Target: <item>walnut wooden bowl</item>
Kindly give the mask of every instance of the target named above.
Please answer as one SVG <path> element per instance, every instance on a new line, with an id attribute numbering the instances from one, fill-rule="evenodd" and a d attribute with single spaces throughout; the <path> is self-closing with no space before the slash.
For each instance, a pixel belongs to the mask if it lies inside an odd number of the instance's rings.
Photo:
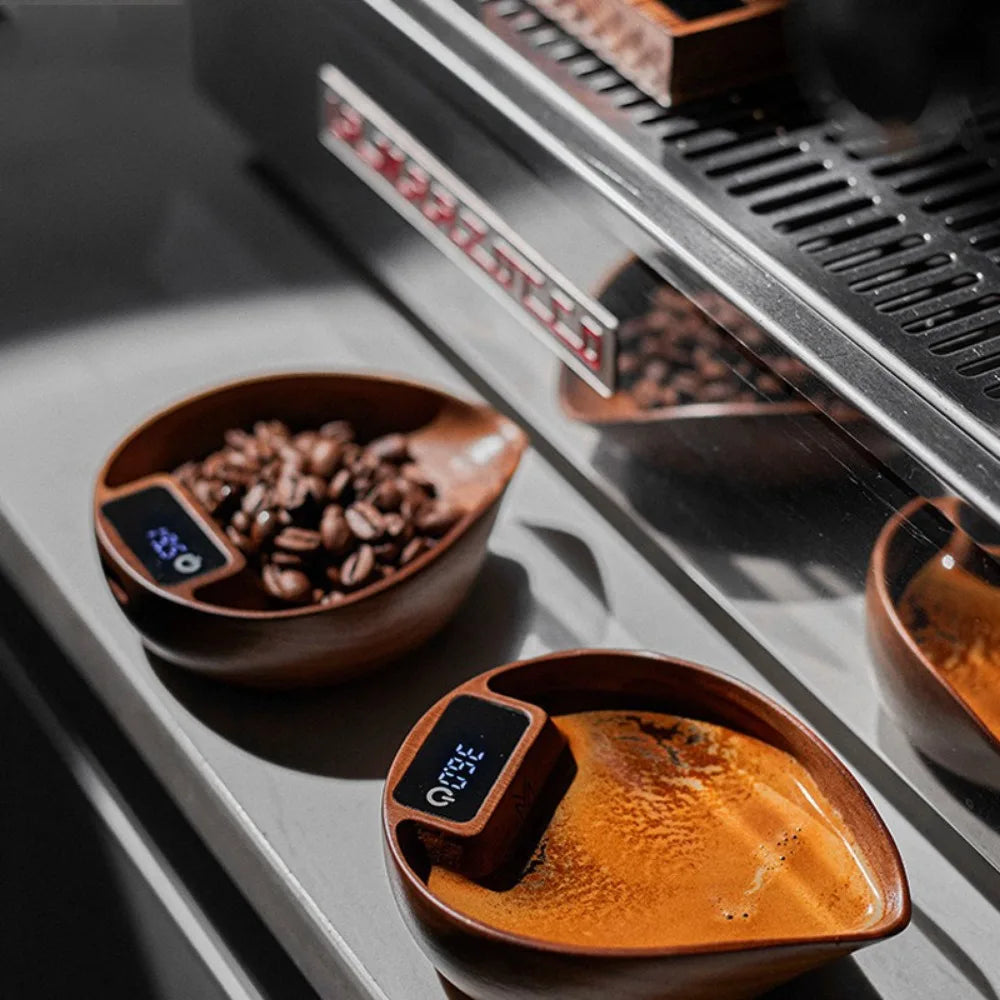
<path id="1" fill-rule="evenodd" d="M 573 420 L 592 426 L 605 438 L 652 467 L 699 477 L 725 476 L 730 479 L 777 486 L 820 482 L 840 473 L 841 468 L 820 445 L 838 426 L 804 397 L 771 402 L 766 400 L 726 403 L 687 403 L 644 410 L 623 390 L 604 398 L 567 367 L 561 368 L 558 392 L 562 411 Z M 621 321 L 645 313 L 651 295 L 666 282 L 642 262 L 633 258 L 611 275 L 598 299 Z M 863 447 L 882 459 L 892 450 L 891 441 L 859 412 L 843 403 L 836 418 Z"/>
<path id="2" fill-rule="evenodd" d="M 128 435 L 114 451 L 98 476 L 94 501 L 95 532 L 111 590 L 151 651 L 173 664 L 235 682 L 273 686 L 337 682 L 379 666 L 424 642 L 449 620 L 468 591 L 485 557 L 487 539 L 502 497 L 526 446 L 526 437 L 516 425 L 484 405 L 475 405 L 414 382 L 364 374 L 278 374 L 235 382 L 190 397 L 156 414 Z M 222 445 L 224 430 L 271 418 L 281 419 L 294 430 L 314 428 L 336 418 L 352 421 L 362 442 L 396 430 L 408 434 L 412 455 L 434 480 L 443 499 L 454 502 L 466 513 L 437 546 L 390 576 L 333 605 L 273 610 L 252 596 L 259 592 L 241 555 L 169 471 L 190 459 L 202 457 Z M 148 488 L 166 491 L 207 537 L 206 548 L 220 567 L 188 580 L 157 582 L 106 516 L 106 504 Z"/>
<path id="3" fill-rule="evenodd" d="M 389 874 L 398 905 L 413 935 L 443 977 L 474 1000 L 528 1000 L 543 995 L 567 1000 L 732 1000 L 759 996 L 787 979 L 903 930 L 909 919 L 910 905 L 906 877 L 892 838 L 861 787 L 833 754 L 811 731 L 780 707 L 748 687 L 703 667 L 650 653 L 582 650 L 559 653 L 498 668 L 466 682 L 431 708 L 408 735 L 389 772 L 383 802 L 383 825 Z M 547 714 L 602 708 L 658 710 L 726 726 L 764 741 L 794 756 L 808 771 L 849 830 L 884 907 L 864 929 L 822 936 L 755 941 L 725 941 L 694 946 L 654 948 L 615 948 L 562 944 L 498 929 L 453 909 L 427 887 L 430 864 L 440 863 L 470 874 L 490 870 L 489 856 L 549 793 L 561 798 L 565 785 L 550 793 L 554 754 Z M 420 766 L 417 754 L 436 739 L 444 713 L 460 699 L 487 701 L 525 715 L 524 731 L 471 822 L 450 822 L 410 807 L 406 783 Z"/>
<path id="4" fill-rule="evenodd" d="M 898 603 L 910 581 L 924 565 L 947 550 L 960 562 L 971 555 L 977 546 L 959 527 L 966 518 L 960 501 L 917 498 L 898 511 L 885 525 L 873 549 L 867 581 L 866 596 L 868 637 L 879 685 L 887 707 L 912 744 L 933 762 L 968 780 L 1000 790 L 1000 740 L 926 656 L 899 617 Z M 995 557 L 1000 554 L 1000 546 L 984 545 L 981 549 Z"/>

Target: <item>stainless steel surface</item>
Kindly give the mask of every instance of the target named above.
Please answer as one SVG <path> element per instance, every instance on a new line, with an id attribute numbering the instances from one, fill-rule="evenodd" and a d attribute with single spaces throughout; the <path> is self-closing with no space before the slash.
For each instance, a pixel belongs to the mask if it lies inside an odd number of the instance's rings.
<path id="1" fill-rule="evenodd" d="M 853 724 L 806 697 L 793 675 L 740 652 L 719 630 L 729 620 L 652 555 L 635 526 L 587 485 L 574 462 L 596 439 L 554 417 L 538 423 L 572 458 L 530 453 L 509 494 L 473 597 L 445 633 L 403 664 L 349 687 L 282 697 L 228 689 L 151 661 L 106 589 L 91 537 L 89 495 L 99 462 L 127 427 L 157 407 L 204 384 L 274 368 L 373 367 L 403 372 L 467 394 L 474 391 L 447 356 L 351 267 L 332 255 L 240 169 L 245 149 L 187 90 L 176 8 L 23 8 L 14 45 L 0 33 L 0 70 L 18 101 L 4 105 L 3 129 L 9 184 L 0 189 L 0 204 L 21 244 L 0 249 L 4 273 L 17 275 L 16 302 L 0 332 L 0 418 L 6 430 L 0 474 L 0 564 L 315 988 L 325 997 L 442 1000 L 444 988 L 405 930 L 391 899 L 383 868 L 378 815 L 382 776 L 403 733 L 440 693 L 479 670 L 522 655 L 577 645 L 643 646 L 699 660 L 742 678 L 803 712 L 834 746 L 857 757 Z M 996 943 L 1000 887 L 994 873 L 899 783 L 888 782 L 875 757 L 862 757 L 861 776 L 897 839 L 909 870 L 917 911 L 913 927 L 888 943 L 785 987 L 775 997 L 998 997 L 1000 977 Z M 413 236 L 405 243 L 359 194 L 363 188 L 344 170 L 326 175 L 340 198 L 366 217 L 364 231 L 395 263 L 400 287 L 435 292 L 442 333 L 481 363 L 483 390 L 534 401 L 532 416 L 554 415 L 551 356 L 523 338 L 502 362 L 509 315 Z M 87 177 L 87 199 L 66 197 L 39 228 L 40 191 L 79 190 Z M 78 267 L 46 271 L 52 245 L 90 267 L 91 282 L 80 282 Z M 803 531 L 822 534 L 803 511 Z M 61 155 L 27 156 L 41 145 Z"/>
<path id="2" fill-rule="evenodd" d="M 617 320 L 603 305 L 575 287 L 519 237 L 481 199 L 336 68 L 325 64 L 320 69 L 318 141 L 391 205 L 441 251 L 483 283 L 521 321 L 597 391 L 607 396 L 614 390 L 616 378 L 615 332 Z"/>
<path id="3" fill-rule="evenodd" d="M 868 558 L 879 529 L 911 493 L 843 437 L 818 425 L 801 433 L 790 448 L 829 471 L 825 487 L 769 489 L 766 481 L 748 489 L 754 469 L 742 469 L 730 482 L 723 468 L 708 482 L 651 470 L 604 443 L 593 430 L 569 423 L 557 403 L 557 365 L 451 262 L 431 249 L 329 156 L 315 138 L 312 103 L 296 104 L 296 95 L 312 95 L 314 67 L 331 58 L 341 63 L 413 133 L 432 148 L 443 150 L 458 176 L 477 177 L 480 191 L 570 275 L 606 270 L 628 256 L 622 245 L 585 219 L 594 236 L 580 248 L 580 226 L 563 229 L 561 179 L 533 173 L 508 149 L 442 98 L 424 57 L 414 53 L 390 66 L 378 60 L 363 34 L 321 30 L 319 19 L 306 31 L 278 24 L 268 36 L 268 61 L 253 64 L 260 101 L 227 103 L 260 143 L 263 154 L 378 276 L 439 337 L 487 391 L 508 406 L 576 472 L 578 484 L 663 574 L 680 580 L 720 629 L 806 713 L 828 713 L 855 735 L 850 753 L 878 770 L 887 786 L 901 778 L 955 832 L 963 848 L 971 847 L 1000 872 L 1000 813 L 994 797 L 956 787 L 947 777 L 913 761 L 880 706 L 866 642 L 863 594 Z M 247 82 L 246 73 L 222 60 L 201 69 L 217 95 Z M 219 18 L 216 31 L 235 22 L 215 5 L 198 17 Z M 240 42 L 253 47 L 254 32 Z"/>
<path id="4" fill-rule="evenodd" d="M 665 146 L 656 125 L 644 130 L 636 125 L 626 90 L 591 60 L 590 88 L 555 58 L 524 42 L 520 52 L 479 19 L 478 5 L 444 0 L 368 0 L 347 19 L 336 16 L 337 0 L 314 4 L 301 18 L 316 25 L 313 36 L 272 25 L 284 39 L 276 48 L 255 40 L 253 11 L 229 20 L 244 58 L 269 77 L 292 57 L 274 50 L 291 48 L 303 65 L 321 58 L 354 70 L 367 50 L 384 54 L 386 68 L 413 67 L 442 102 L 458 108 L 540 174 L 557 197 L 618 238 L 689 291 L 698 283 L 714 288 L 761 324 L 782 346 L 803 359 L 834 390 L 869 413 L 926 468 L 983 511 L 1000 521 L 1000 444 L 996 434 L 995 399 L 979 390 L 996 386 L 997 372 L 973 368 L 957 375 L 948 356 L 925 349 L 924 343 L 992 323 L 994 315 L 992 265 L 983 266 L 962 238 L 939 223 L 940 215 L 917 213 L 893 224 L 903 202 L 887 181 L 875 181 L 858 162 L 841 159 L 841 144 L 808 130 L 816 125 L 786 106 L 737 105 L 703 121 L 669 118 L 658 126 L 690 130 L 686 150 Z M 724 189 L 731 180 L 706 178 L 683 154 L 700 146 L 720 152 L 727 141 L 741 141 L 741 121 L 753 137 L 781 147 L 781 130 L 803 143 L 836 190 L 822 190 L 800 215 L 762 200 L 767 216 L 751 211 L 756 199 L 735 197 Z M 944 265 L 955 287 L 938 288 L 936 279 L 912 301 L 891 303 L 892 312 L 880 312 L 872 303 L 897 298 L 895 288 L 849 288 L 858 275 L 839 274 L 825 266 L 841 252 L 822 253 L 828 239 L 844 239 L 840 249 L 870 250 L 889 229 L 875 236 L 862 225 L 879 218 L 902 236 L 923 238 L 974 263 Z M 247 90 L 246 72 L 228 63 L 220 41 L 218 59 L 202 68 L 206 80 L 262 141 L 289 127 L 289 96 Z M 207 46 L 226 17 L 221 9 L 196 6 Z M 526 31 L 551 30 L 521 5 Z M 955 306 L 955 327 L 941 314 L 926 328 L 920 325 L 939 309 Z M 974 185 L 961 197 L 989 196 Z M 793 189 L 801 178 L 786 179 Z"/>

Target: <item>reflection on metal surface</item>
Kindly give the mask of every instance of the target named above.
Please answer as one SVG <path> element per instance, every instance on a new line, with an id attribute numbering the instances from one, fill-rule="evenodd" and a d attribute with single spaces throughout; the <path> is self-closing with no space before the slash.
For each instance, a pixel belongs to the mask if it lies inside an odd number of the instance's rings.
<path id="1" fill-rule="evenodd" d="M 999 521 L 1000 441 L 996 434 L 996 402 L 1000 395 L 998 277 L 979 251 L 999 262 L 1000 226 L 994 181 L 998 101 L 977 106 L 958 143 L 952 139 L 901 153 L 851 134 L 816 113 L 785 80 L 667 110 L 525 0 L 481 0 L 481 21 L 508 49 L 544 75 L 521 105 L 550 128 L 554 141 L 571 146 L 585 164 L 603 162 L 635 194 L 615 207 L 633 209 L 641 227 L 658 235 L 672 271 L 680 259 L 701 284 L 708 282 L 753 315 L 775 339 L 810 364 L 823 381 L 872 417 L 925 467 L 904 459 L 893 466 L 919 492 L 931 490 L 927 471 Z M 555 114 L 564 108 L 547 86 L 574 100 L 580 112 L 570 123 Z M 653 259 L 638 240 L 626 237 L 636 250 Z"/>
<path id="2" fill-rule="evenodd" d="M 823 455 L 801 445 L 811 426 L 827 421 L 810 399 L 825 394 L 824 411 L 832 413 L 874 452 L 884 451 L 889 443 L 863 416 L 825 390 L 800 361 L 778 350 L 758 327 L 714 293 L 706 292 L 688 300 L 638 259 L 631 259 L 619 268 L 602 292 L 601 301 L 619 318 L 618 393 L 602 399 L 567 370 L 560 381 L 561 404 L 568 416 L 593 426 L 633 454 L 655 466 L 704 476 L 733 478 L 771 487 L 799 484 L 838 475 L 842 470 Z M 726 331 L 738 329 L 738 339 Z M 725 329 L 714 320 L 725 319 Z"/>
<path id="3" fill-rule="evenodd" d="M 961 528 L 963 503 L 955 498 L 931 501 L 918 497 L 888 522 L 874 548 L 867 591 L 869 637 L 882 691 L 890 710 L 914 745 L 931 760 L 967 780 L 1000 791 L 1000 560 L 1000 546 L 980 545 Z"/>
<path id="4" fill-rule="evenodd" d="M 323 66 L 319 74 L 322 82 L 320 142 L 440 249 L 480 279 L 509 306 L 530 329 L 555 348 L 581 376 L 603 394 L 615 388 L 615 316 L 570 283 L 505 225 L 495 212 L 354 84 L 332 66 Z"/>

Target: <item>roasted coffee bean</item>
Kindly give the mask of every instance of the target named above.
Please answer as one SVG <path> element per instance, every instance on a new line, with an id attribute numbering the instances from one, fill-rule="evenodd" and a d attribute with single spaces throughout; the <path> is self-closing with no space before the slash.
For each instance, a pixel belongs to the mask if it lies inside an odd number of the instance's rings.
<path id="1" fill-rule="evenodd" d="M 282 601 L 290 603 L 300 603 L 306 597 L 311 595 L 311 587 L 308 575 L 296 569 L 283 569 L 274 565 L 268 565 L 263 568 L 262 579 L 265 587 L 271 595 Z"/>
<path id="2" fill-rule="evenodd" d="M 199 502 L 212 514 L 214 514 L 219 505 L 221 497 L 221 487 L 217 482 L 210 480 L 197 480 L 192 487 L 192 491 Z"/>
<path id="3" fill-rule="evenodd" d="M 681 372 L 676 375 L 670 384 L 673 389 L 679 393 L 696 399 L 703 383 L 699 375 L 694 372 Z"/>
<path id="4" fill-rule="evenodd" d="M 643 365 L 643 377 L 659 383 L 663 382 L 667 377 L 670 371 L 670 365 L 663 357 L 653 357 Z"/>
<path id="5" fill-rule="evenodd" d="M 699 366 L 699 374 L 707 381 L 713 381 L 723 379 L 731 375 L 732 371 L 728 365 L 721 361 L 712 359 L 708 359 Z"/>
<path id="6" fill-rule="evenodd" d="M 302 480 L 307 495 L 306 499 L 317 503 L 323 501 L 325 498 L 328 485 L 325 479 L 318 475 L 307 475 Z"/>
<path id="7" fill-rule="evenodd" d="M 774 396 L 781 392 L 782 382 L 775 376 L 767 374 L 761 374 L 756 377 L 754 381 L 757 389 L 766 396 Z"/>
<path id="8" fill-rule="evenodd" d="M 338 468 L 343 450 L 341 442 L 331 437 L 321 437 L 316 440 L 310 452 L 308 466 L 310 473 L 328 480 Z"/>
<path id="9" fill-rule="evenodd" d="M 390 541 L 381 543 L 372 547 L 376 560 L 380 563 L 393 563 L 398 562 L 404 545 L 397 541 Z"/>
<path id="10" fill-rule="evenodd" d="M 312 450 L 319 438 L 317 432 L 305 431 L 296 435 L 293 440 L 293 447 L 307 458 L 311 455 Z"/>
<path id="11" fill-rule="evenodd" d="M 797 398 L 791 384 L 799 388 L 810 378 L 808 370 L 799 360 L 773 352 L 759 360 L 750 350 L 762 355 L 768 346 L 766 334 L 737 309 L 712 292 L 696 296 L 697 305 L 666 284 L 652 293 L 646 313 L 624 320 L 619 329 L 620 350 L 617 363 L 621 389 L 631 397 L 638 408 L 645 410 L 702 402 L 745 402 L 749 382 L 775 402 Z M 698 305 L 712 312 L 714 319 L 702 312 Z"/>
<path id="12" fill-rule="evenodd" d="M 278 456 L 282 464 L 284 474 L 301 473 L 304 471 L 306 463 L 306 456 L 303 454 L 291 444 L 286 444 L 279 449 Z"/>
<path id="13" fill-rule="evenodd" d="M 290 432 L 287 426 L 282 422 L 278 420 L 270 420 L 266 421 L 259 421 L 254 424 L 253 429 L 254 436 L 260 440 L 278 443 L 282 443 L 286 441 L 290 438 Z"/>
<path id="14" fill-rule="evenodd" d="M 233 526 L 231 525 L 224 530 L 230 541 L 236 548 L 245 553 L 249 551 L 254 547 L 250 539 Z"/>
<path id="15" fill-rule="evenodd" d="M 380 484 L 387 481 L 392 481 L 398 478 L 398 467 L 388 462 L 382 462 L 372 471 L 372 476 L 376 484 Z"/>
<path id="16" fill-rule="evenodd" d="M 406 565 L 428 550 L 429 547 L 425 538 L 417 537 L 411 540 L 402 550 L 400 558 L 400 565 Z"/>
<path id="17" fill-rule="evenodd" d="M 368 499 L 383 512 L 398 511 L 403 498 L 403 493 L 397 484 L 395 474 L 392 478 L 387 478 L 380 482 L 371 492 Z"/>
<path id="18" fill-rule="evenodd" d="M 366 451 L 377 459 L 398 464 L 407 460 L 409 456 L 408 443 L 404 434 L 393 433 L 374 440 L 367 446 Z"/>
<path id="19" fill-rule="evenodd" d="M 350 548 L 354 537 L 341 507 L 332 503 L 324 510 L 320 524 L 320 534 L 323 547 L 329 552 L 335 555 L 342 554 Z"/>
<path id="20" fill-rule="evenodd" d="M 616 364 L 619 375 L 624 376 L 629 376 L 634 375 L 639 371 L 641 364 L 637 357 L 633 354 L 620 354 L 617 359 Z"/>
<path id="21" fill-rule="evenodd" d="M 280 421 L 258 421 L 250 433 L 237 427 L 224 435 L 224 445 L 201 461 L 185 463 L 174 472 L 248 560 L 248 567 L 260 574 L 265 591 L 282 605 L 333 604 L 391 575 L 429 549 L 461 518 L 462 510 L 438 499 L 435 485 L 411 458 L 406 435 L 386 434 L 363 447 L 354 441 L 354 429 L 346 422 L 331 422 L 317 431 L 306 429 L 293 434 Z"/>
<path id="22" fill-rule="evenodd" d="M 355 589 L 364 585 L 372 576 L 376 563 L 374 551 L 370 545 L 364 544 L 347 558 L 341 568 L 340 574 L 342 586 L 348 589 Z"/>
<path id="23" fill-rule="evenodd" d="M 327 491 L 327 495 L 330 500 L 341 501 L 351 493 L 352 474 L 349 468 L 341 468 L 334 476 L 330 483 Z"/>
<path id="24" fill-rule="evenodd" d="M 275 547 L 282 550 L 299 554 L 304 554 L 313 552 L 320 547 L 321 541 L 320 532 L 308 529 L 296 527 L 286 527 L 275 537 L 274 542 Z"/>
<path id="25" fill-rule="evenodd" d="M 371 476 L 362 474 L 356 474 L 352 481 L 352 489 L 355 496 L 363 497 L 371 491 L 374 485 L 374 480 Z"/>
<path id="26" fill-rule="evenodd" d="M 385 530 L 384 521 L 381 513 L 371 504 L 364 501 L 358 501 L 345 510 L 345 517 L 348 525 L 353 535 L 360 540 L 365 542 L 374 540 L 382 536 Z"/>
<path id="27" fill-rule="evenodd" d="M 699 400 L 712 403 L 717 402 L 731 401 L 734 397 L 733 389 L 731 385 L 725 382 L 720 382 L 711 382 L 700 388 Z"/>
<path id="28" fill-rule="evenodd" d="M 277 505 L 286 509 L 300 506 L 304 502 L 306 490 L 298 476 L 286 469 L 277 482 L 274 491 L 274 501 Z"/>
<path id="29" fill-rule="evenodd" d="M 266 484 L 259 482 L 249 488 L 244 496 L 241 505 L 241 509 L 250 516 L 254 516 L 266 502 L 270 491 Z"/>
<path id="30" fill-rule="evenodd" d="M 354 432 L 353 428 L 349 422 L 341 420 L 335 420 L 322 425 L 319 431 L 321 437 L 331 438 L 343 443 L 353 441 L 354 436 Z"/>
<path id="31" fill-rule="evenodd" d="M 305 568 L 305 561 L 301 554 L 279 550 L 274 550 L 270 556 L 270 560 L 274 565 L 285 568 Z"/>
<path id="32" fill-rule="evenodd" d="M 383 520 L 385 533 L 389 538 L 396 539 L 408 539 L 412 534 L 413 529 L 411 521 L 399 513 L 387 513 Z"/>
<path id="33" fill-rule="evenodd" d="M 235 530 L 244 534 L 248 533 L 252 523 L 250 518 L 243 510 L 239 510 L 231 517 L 231 525 Z"/>
<path id="34" fill-rule="evenodd" d="M 200 468 L 199 463 L 189 461 L 180 466 L 174 471 L 174 475 L 181 483 L 190 488 L 198 476 Z"/>
<path id="35" fill-rule="evenodd" d="M 274 512 L 268 509 L 261 509 L 254 517 L 250 529 L 250 537 L 259 545 L 276 533 L 278 527 L 278 521 Z"/>
<path id="36" fill-rule="evenodd" d="M 642 409 L 651 409 L 660 405 L 661 395 L 661 386 L 653 380 L 644 378 L 633 385 L 630 391 L 637 405 Z"/>

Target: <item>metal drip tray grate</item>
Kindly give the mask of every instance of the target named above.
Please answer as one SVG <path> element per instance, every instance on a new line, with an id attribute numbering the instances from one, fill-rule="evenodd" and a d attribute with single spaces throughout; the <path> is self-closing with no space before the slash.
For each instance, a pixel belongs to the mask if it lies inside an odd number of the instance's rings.
<path id="1" fill-rule="evenodd" d="M 481 0 L 486 24 L 671 174 L 774 259 L 788 268 L 992 433 L 1000 426 L 1000 164 L 1000 100 L 976 108 L 959 133 L 895 153 L 872 137 L 854 137 L 839 124 L 824 119 L 799 96 L 790 80 L 780 80 L 720 98 L 664 109 L 524 0 Z M 988 434 L 991 450 L 1000 455 L 1000 441 Z"/>

